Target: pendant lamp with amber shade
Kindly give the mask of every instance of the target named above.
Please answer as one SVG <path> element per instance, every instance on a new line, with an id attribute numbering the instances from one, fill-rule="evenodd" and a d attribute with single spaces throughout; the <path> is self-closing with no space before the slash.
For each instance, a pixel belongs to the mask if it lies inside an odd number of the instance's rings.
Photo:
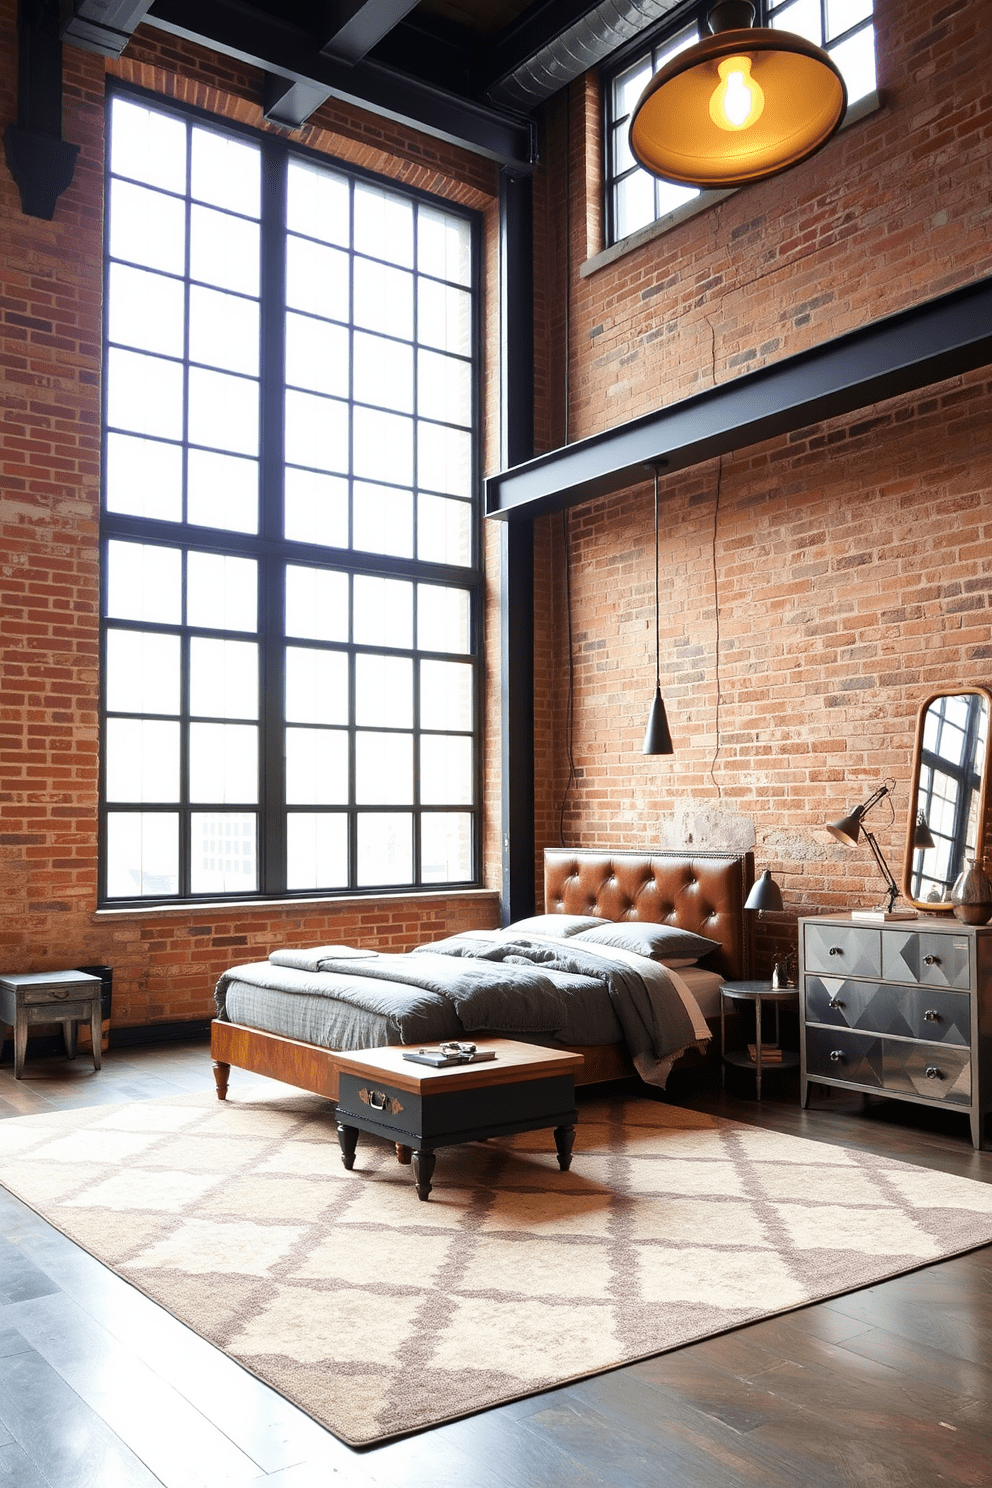
<path id="1" fill-rule="evenodd" d="M 735 187 L 774 176 L 811 157 L 831 139 L 843 120 L 847 105 L 846 85 L 834 61 L 818 45 L 788 31 L 753 26 L 755 10 L 749 0 L 720 0 L 707 17 L 712 35 L 673 57 L 650 79 L 635 108 L 630 127 L 630 148 L 635 158 L 649 172 L 668 181 L 706 189 Z"/>

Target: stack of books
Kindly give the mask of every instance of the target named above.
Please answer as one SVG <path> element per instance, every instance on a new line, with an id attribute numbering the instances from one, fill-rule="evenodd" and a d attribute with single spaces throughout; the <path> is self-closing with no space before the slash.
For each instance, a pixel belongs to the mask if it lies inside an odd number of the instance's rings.
<path id="1" fill-rule="evenodd" d="M 761 1044 L 761 1057 L 762 1063 L 782 1062 L 782 1050 L 778 1045 L 770 1044 Z M 747 1044 L 749 1055 L 753 1062 L 757 1062 L 757 1046 L 753 1044 Z"/>

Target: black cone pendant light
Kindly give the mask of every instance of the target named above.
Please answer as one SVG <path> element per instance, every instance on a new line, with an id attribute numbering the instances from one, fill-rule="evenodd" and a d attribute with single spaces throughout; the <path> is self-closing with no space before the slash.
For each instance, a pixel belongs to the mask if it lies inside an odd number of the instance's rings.
<path id="1" fill-rule="evenodd" d="M 842 123 L 847 104 L 846 86 L 836 65 L 823 49 L 790 31 L 753 27 L 754 7 L 749 0 L 720 0 L 707 19 L 713 35 L 674 56 L 648 83 L 635 109 L 630 127 L 630 147 L 636 160 L 651 173 L 671 182 L 707 188 L 728 188 L 771 177 L 807 159 L 826 144 Z"/>
<path id="2" fill-rule="evenodd" d="M 665 708 L 660 689 L 660 608 L 659 585 L 659 549 L 658 545 L 659 523 L 658 468 L 654 466 L 654 540 L 655 562 L 655 611 L 656 689 L 642 748 L 644 755 L 673 755 L 674 751 Z"/>

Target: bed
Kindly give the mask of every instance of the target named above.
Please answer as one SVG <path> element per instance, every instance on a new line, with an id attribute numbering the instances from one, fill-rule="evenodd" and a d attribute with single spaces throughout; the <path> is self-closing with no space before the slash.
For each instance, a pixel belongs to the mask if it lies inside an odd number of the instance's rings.
<path id="1" fill-rule="evenodd" d="M 545 915 L 498 932 L 449 937 L 402 958 L 340 947 L 311 963 L 308 952 L 274 952 L 269 961 L 229 969 L 217 986 L 218 1017 L 212 1023 L 211 1046 L 218 1097 L 225 1099 L 232 1065 L 336 1100 L 338 1084 L 335 1050 L 456 1037 L 507 1036 L 582 1052 L 586 1063 L 576 1083 L 591 1084 L 637 1074 L 630 1046 L 644 1041 L 644 984 L 673 982 L 694 1031 L 683 1047 L 699 1047 L 704 1031 L 698 1013 L 710 1024 L 718 1017 L 719 981 L 749 977 L 751 960 L 750 931 L 743 904 L 754 877 L 751 853 L 657 852 L 548 849 L 544 861 Z M 669 940 L 669 932 L 702 937 L 698 955 L 668 956 L 676 964 L 646 972 L 643 957 L 601 940 L 616 940 L 624 926 L 632 937 Z M 433 1026 L 421 1017 L 458 972 L 455 1022 L 448 1007 Z M 519 1000 L 540 986 L 553 1008 L 535 998 L 536 1011 Z M 681 986 L 688 986 L 696 1012 L 690 1013 Z M 663 1084 L 670 1059 L 656 1063 Z M 607 990 L 606 1000 L 593 994 L 596 980 Z M 567 1017 L 553 1011 L 567 997 Z M 412 992 L 401 979 L 408 974 L 416 979 Z M 676 1004 L 670 1016 L 674 1026 L 681 1015 Z M 644 1075 L 643 1047 L 637 1057 Z M 672 1028 L 668 1042 L 679 1043 Z"/>

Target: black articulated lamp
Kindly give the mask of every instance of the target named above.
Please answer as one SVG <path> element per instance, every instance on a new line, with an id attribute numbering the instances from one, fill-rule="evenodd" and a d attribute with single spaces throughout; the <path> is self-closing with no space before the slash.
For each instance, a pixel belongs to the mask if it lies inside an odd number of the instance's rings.
<path id="1" fill-rule="evenodd" d="M 834 136 L 847 109 L 847 88 L 836 64 L 822 48 L 789 31 L 753 26 L 755 7 L 749 0 L 720 0 L 709 13 L 708 24 L 713 34 L 670 59 L 648 83 L 635 108 L 629 131 L 631 153 L 646 170 L 668 181 L 702 188 L 730 188 L 769 178 L 811 157 Z"/>
<path id="2" fill-rule="evenodd" d="M 874 920 L 909 919 L 918 917 L 918 912 L 910 907 L 896 909 L 895 904 L 900 892 L 897 884 L 885 860 L 875 836 L 864 824 L 864 817 L 880 800 L 892 794 L 892 785 L 883 782 L 862 805 L 857 806 L 846 816 L 834 822 L 826 824 L 828 832 L 838 841 L 847 846 L 856 847 L 862 834 L 865 838 L 887 885 L 887 903 L 884 908 L 875 910 L 852 910 L 852 918 Z"/>
<path id="3" fill-rule="evenodd" d="M 674 751 L 664 703 L 660 689 L 660 605 L 659 582 L 659 510 L 658 467 L 654 465 L 654 542 L 655 564 L 655 611 L 656 689 L 643 742 L 642 751 L 645 755 L 673 755 Z"/>
<path id="4" fill-rule="evenodd" d="M 765 869 L 754 883 L 748 895 L 744 905 L 745 910 L 778 912 L 783 911 L 783 902 L 780 886 L 773 880 L 770 869 Z"/>

